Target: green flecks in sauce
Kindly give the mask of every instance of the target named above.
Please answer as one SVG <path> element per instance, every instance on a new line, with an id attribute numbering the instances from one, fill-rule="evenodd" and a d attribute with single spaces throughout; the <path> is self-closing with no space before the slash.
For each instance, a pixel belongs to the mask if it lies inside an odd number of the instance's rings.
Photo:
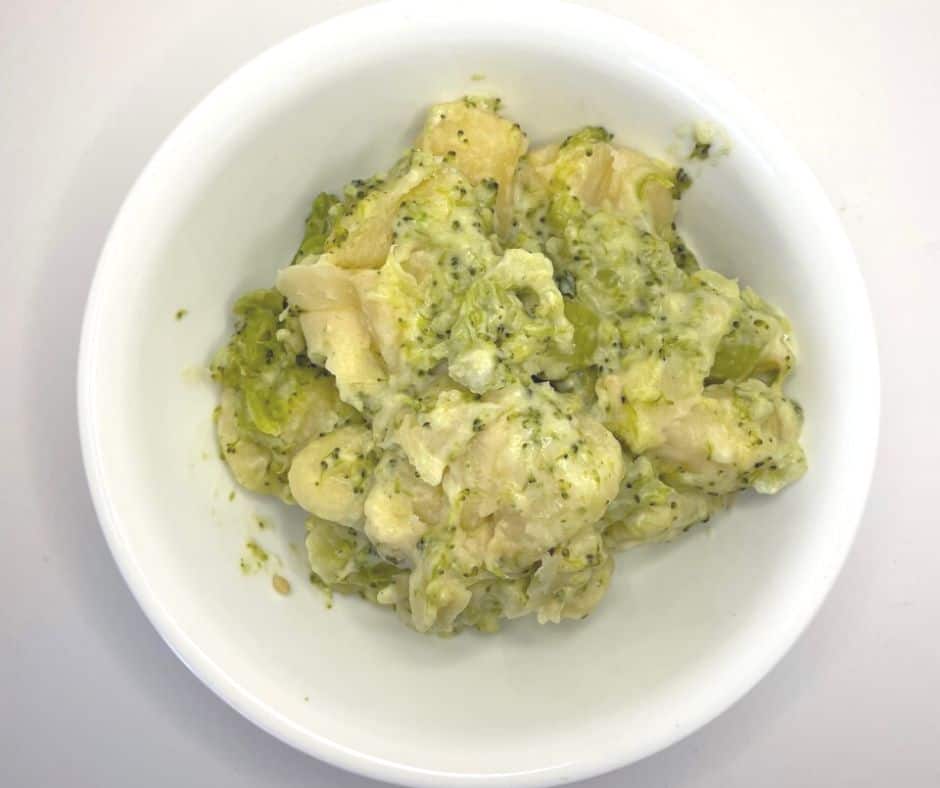
<path id="1" fill-rule="evenodd" d="M 689 155 L 691 159 L 705 160 L 709 157 L 712 145 L 710 141 L 708 142 L 696 141 Z"/>
<path id="2" fill-rule="evenodd" d="M 684 168 L 680 167 L 675 171 L 674 185 L 672 191 L 672 195 L 674 199 L 679 200 L 682 196 L 691 186 L 693 181 L 690 175 Z"/>

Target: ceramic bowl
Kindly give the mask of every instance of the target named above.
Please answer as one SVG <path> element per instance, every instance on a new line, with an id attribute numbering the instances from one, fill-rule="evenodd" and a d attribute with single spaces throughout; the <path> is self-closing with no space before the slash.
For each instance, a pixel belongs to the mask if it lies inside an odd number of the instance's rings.
<path id="1" fill-rule="evenodd" d="M 844 562 L 863 507 L 876 448 L 879 374 L 865 290 L 841 225 L 817 182 L 782 139 L 735 92 L 685 54 L 620 20 L 562 4 L 396 2 L 364 8 L 297 34 L 242 67 L 199 104 L 156 152 L 125 201 L 103 250 L 87 307 L 80 353 L 79 412 L 87 475 L 104 533 L 127 583 L 156 629 L 191 670 L 234 708 L 277 737 L 320 759 L 372 777 L 410 785 L 541 786 L 582 778 L 630 763 L 668 745 L 706 723 L 746 693 L 790 647 L 816 611 Z M 230 305 L 247 288 L 268 286 L 296 248 L 312 196 L 384 168 L 409 144 L 428 105 L 467 93 L 497 94 L 537 145 L 591 122 L 614 130 L 618 141 L 669 158 L 686 149 L 682 131 L 697 121 L 714 124 L 731 151 L 694 171 L 695 184 L 681 202 L 680 226 L 705 264 L 752 286 L 786 311 L 794 325 L 801 359 L 789 391 L 805 407 L 809 471 L 802 481 L 775 497 L 743 496 L 732 510 L 675 542 L 621 553 L 609 595 L 587 621 L 542 627 L 529 620 L 512 622 L 498 635 L 467 633 L 449 639 L 417 635 L 387 611 L 355 598 L 337 598 L 331 610 L 307 577 L 301 512 L 236 490 L 214 443 L 211 415 L 217 395 L 203 368 L 231 328 Z M 265 566 L 241 565 L 247 540 L 256 541 L 270 556 Z M 292 584 L 286 597 L 272 590 L 273 572 Z"/>

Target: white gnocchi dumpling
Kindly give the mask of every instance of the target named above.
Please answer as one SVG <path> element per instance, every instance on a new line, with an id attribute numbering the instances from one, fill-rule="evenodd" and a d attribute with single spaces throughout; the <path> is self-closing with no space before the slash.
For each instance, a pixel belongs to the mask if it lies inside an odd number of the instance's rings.
<path id="1" fill-rule="evenodd" d="M 350 425 L 310 441 L 293 459 L 288 476 L 291 494 L 299 505 L 315 516 L 351 527 L 361 527 L 363 520 L 363 508 L 374 465 L 373 441 L 371 431 L 362 425 Z"/>

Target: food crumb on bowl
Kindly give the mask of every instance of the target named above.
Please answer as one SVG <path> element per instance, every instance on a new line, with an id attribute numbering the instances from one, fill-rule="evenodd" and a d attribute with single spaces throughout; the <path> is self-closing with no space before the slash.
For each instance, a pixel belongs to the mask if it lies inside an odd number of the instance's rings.
<path id="1" fill-rule="evenodd" d="M 239 563 L 242 572 L 247 575 L 251 575 L 257 573 L 268 560 L 270 555 L 258 544 L 253 540 L 249 540 L 245 545 L 245 551 Z"/>

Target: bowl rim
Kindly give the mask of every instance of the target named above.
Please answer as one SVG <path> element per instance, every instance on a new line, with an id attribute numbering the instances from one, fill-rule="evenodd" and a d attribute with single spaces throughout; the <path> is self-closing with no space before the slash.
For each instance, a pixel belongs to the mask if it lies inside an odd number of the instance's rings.
<path id="1" fill-rule="evenodd" d="M 831 570 L 819 584 L 815 596 L 794 616 L 795 626 L 770 638 L 739 679 L 667 734 L 653 737 L 627 755 L 624 747 L 586 754 L 580 761 L 557 767 L 505 774 L 455 772 L 426 769 L 386 759 L 339 744 L 327 737 L 293 723 L 242 688 L 235 678 L 221 670 L 178 625 L 171 612 L 151 593 L 146 577 L 122 531 L 106 482 L 105 460 L 100 443 L 96 386 L 102 314 L 111 282 L 121 276 L 120 243 L 134 212 L 162 168 L 184 149 L 187 136 L 217 110 L 244 81 L 278 67 L 293 51 L 315 45 L 316 39 L 361 39 L 389 25 L 420 25 L 430 20 L 486 22 L 487 17 L 528 24 L 536 3 L 507 4 L 496 0 L 480 0 L 472 5 L 439 3 L 434 0 L 388 0 L 329 18 L 268 47 L 225 78 L 183 118 L 148 161 L 120 207 L 100 254 L 85 307 L 78 358 L 77 405 L 83 462 L 92 499 L 105 538 L 124 579 L 144 613 L 173 652 L 213 692 L 250 721 L 291 746 L 335 766 L 376 779 L 417 786 L 462 785 L 542 786 L 589 778 L 627 765 L 666 748 L 709 722 L 738 701 L 781 660 L 816 615 L 846 560 L 866 503 L 876 455 L 880 412 L 880 377 L 873 319 L 863 280 L 845 232 L 820 183 L 780 135 L 732 86 L 679 48 L 621 18 L 593 9 L 554 0 L 538 0 L 537 13 L 543 31 L 578 25 L 591 39 L 615 36 L 620 44 L 650 63 L 663 64 L 708 86 L 709 97 L 770 159 L 796 186 L 838 254 L 833 263 L 839 266 L 847 292 L 859 306 L 858 341 L 872 350 L 860 375 L 870 383 L 864 394 L 871 419 L 854 447 L 857 489 L 843 520 L 845 532 L 830 557 Z"/>

